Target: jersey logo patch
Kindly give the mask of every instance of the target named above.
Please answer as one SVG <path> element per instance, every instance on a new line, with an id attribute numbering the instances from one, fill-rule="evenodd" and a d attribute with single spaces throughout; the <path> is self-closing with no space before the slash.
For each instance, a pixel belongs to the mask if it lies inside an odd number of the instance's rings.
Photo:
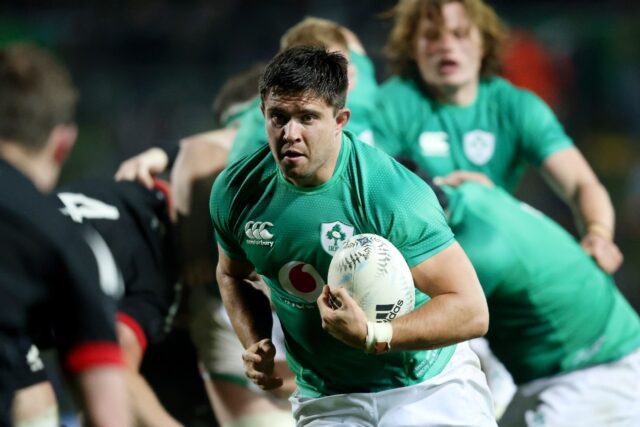
<path id="1" fill-rule="evenodd" d="M 282 287 L 288 292 L 303 299 L 308 302 L 315 302 L 319 296 L 325 282 L 319 273 L 312 265 L 299 261 L 291 261 L 284 265 L 280 270 L 278 274 L 279 281 Z"/>
<path id="2" fill-rule="evenodd" d="M 422 150 L 422 154 L 426 156 L 433 156 L 442 157 L 449 156 L 450 150 L 450 146 L 447 140 L 448 136 L 446 132 L 423 132 L 419 138 L 419 144 Z"/>
<path id="3" fill-rule="evenodd" d="M 321 243 L 323 248 L 329 255 L 333 255 L 339 248 L 342 242 L 354 234 L 354 227 L 345 224 L 339 221 L 335 221 L 330 223 L 322 223 L 320 233 Z"/>
<path id="4" fill-rule="evenodd" d="M 473 163 L 477 165 L 484 165 L 492 158 L 495 150 L 495 136 L 491 133 L 480 130 L 475 130 L 465 134 L 463 143 L 465 156 Z"/>
<path id="5" fill-rule="evenodd" d="M 248 237 L 247 244 L 252 245 L 266 246 L 273 247 L 273 242 L 272 240 L 274 236 L 268 229 L 268 228 L 273 226 L 273 223 L 266 221 L 263 222 L 259 221 L 248 221 L 245 225 L 244 229 L 246 237 Z"/>

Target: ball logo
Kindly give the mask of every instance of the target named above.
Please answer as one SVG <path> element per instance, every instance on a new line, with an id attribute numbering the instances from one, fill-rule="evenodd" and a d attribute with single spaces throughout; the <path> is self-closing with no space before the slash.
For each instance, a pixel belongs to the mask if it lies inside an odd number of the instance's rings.
<path id="1" fill-rule="evenodd" d="M 291 261 L 283 266 L 279 272 L 279 282 L 286 291 L 303 299 L 308 302 L 315 302 L 319 295 L 325 282 L 321 276 L 313 266 L 299 261 Z"/>

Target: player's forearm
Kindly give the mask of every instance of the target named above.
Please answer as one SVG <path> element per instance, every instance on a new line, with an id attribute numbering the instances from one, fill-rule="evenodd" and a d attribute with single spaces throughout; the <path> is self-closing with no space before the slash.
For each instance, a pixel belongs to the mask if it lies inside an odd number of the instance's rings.
<path id="1" fill-rule="evenodd" d="M 476 299 L 471 295 L 463 295 L 452 293 L 437 296 L 407 315 L 397 318 L 392 322 L 393 334 L 391 345 L 392 349 L 413 350 L 438 348 L 482 336 L 487 332 L 489 321 L 488 308 L 483 294 L 478 295 Z"/>
<path id="2" fill-rule="evenodd" d="M 260 291 L 254 288 L 250 281 L 236 278 L 222 273 L 218 269 L 217 278 L 220 291 L 225 308 L 237 335 L 245 348 L 265 338 L 271 338 L 272 324 L 272 319 L 270 303 L 266 296 Z"/>
<path id="3" fill-rule="evenodd" d="M 582 234 L 586 234 L 591 231 L 596 233 L 609 234 L 611 238 L 614 234 L 615 222 L 615 213 L 609 196 L 607 191 L 602 184 L 596 181 L 583 184 L 577 187 L 572 199 L 574 210 L 578 216 Z"/>
<path id="4" fill-rule="evenodd" d="M 82 394 L 85 418 L 88 426 L 99 427 L 126 427 L 131 425 L 131 417 L 127 399 L 124 371 L 123 368 L 106 366 L 89 369 L 78 374 L 78 382 Z"/>
<path id="5" fill-rule="evenodd" d="M 133 413 L 137 426 L 142 427 L 179 427 L 183 425 L 172 417 L 164 408 L 151 388 L 146 381 L 137 370 L 129 369 L 127 373 L 127 385 L 128 391 L 132 405 Z"/>

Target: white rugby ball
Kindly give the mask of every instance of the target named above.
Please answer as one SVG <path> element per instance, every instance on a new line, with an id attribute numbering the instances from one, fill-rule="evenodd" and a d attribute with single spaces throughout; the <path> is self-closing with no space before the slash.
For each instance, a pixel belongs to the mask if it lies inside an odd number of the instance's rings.
<path id="1" fill-rule="evenodd" d="M 373 234 L 359 234 L 346 239 L 333 256 L 328 273 L 328 285 L 333 289 L 343 286 L 362 308 L 368 320 L 380 322 L 390 321 L 394 318 L 412 311 L 415 305 L 415 289 L 410 269 L 402 255 L 392 243 L 380 236 Z"/>

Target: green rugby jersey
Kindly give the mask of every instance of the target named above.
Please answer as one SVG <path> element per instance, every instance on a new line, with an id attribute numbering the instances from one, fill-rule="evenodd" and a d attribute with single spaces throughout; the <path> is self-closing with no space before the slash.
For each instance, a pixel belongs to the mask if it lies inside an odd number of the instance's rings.
<path id="1" fill-rule="evenodd" d="M 374 107 L 374 100 L 378 87 L 375 77 L 375 71 L 372 63 L 367 56 L 350 50 L 351 62 L 356 70 L 356 78 L 355 85 L 348 94 L 346 105 L 352 112 L 350 119 L 345 129 L 356 134 L 360 140 L 370 144 L 373 142 L 373 132 L 370 125 Z M 244 156 L 254 152 L 267 143 L 267 137 L 265 129 L 265 121 L 260 108 L 260 98 L 256 97 L 251 111 L 240 120 L 240 125 L 229 155 L 229 163 L 233 162 Z"/>
<path id="2" fill-rule="evenodd" d="M 267 146 L 231 165 L 217 179 L 212 190 L 210 207 L 216 235 L 221 246 L 229 258 L 251 262 L 270 288 L 272 300 L 286 336 L 287 358 L 303 396 L 316 397 L 340 393 L 377 391 L 414 384 L 439 373 L 448 362 L 456 346 L 427 351 L 393 351 L 380 355 L 371 355 L 342 343 L 323 330 L 316 301 L 326 281 L 328 268 L 333 255 L 343 240 L 354 234 L 371 233 L 382 235 L 394 244 L 412 267 L 441 251 L 453 242 L 453 235 L 432 191 L 418 178 L 381 151 L 356 140 L 353 134 L 345 132 L 335 170 L 331 179 L 322 185 L 310 188 L 296 187 L 284 178 Z M 416 289 L 416 307 L 423 304 L 430 298 Z"/>
<path id="3" fill-rule="evenodd" d="M 439 103 L 427 95 L 424 88 L 412 78 L 393 77 L 379 88 L 375 114 L 372 122 L 375 144 L 391 155 L 410 157 L 432 176 L 443 176 L 456 170 L 467 170 L 481 172 L 491 178 L 496 185 L 513 192 L 518 184 L 528 163 L 538 167 L 550 154 L 573 145 L 555 116 L 546 104 L 533 93 L 515 87 L 501 77 L 480 81 L 476 100 L 466 107 Z"/>
<path id="4" fill-rule="evenodd" d="M 563 228 L 535 209 L 517 200 L 500 188 L 490 189 L 478 183 L 469 182 L 456 189 L 445 187 L 450 203 L 450 226 L 475 268 L 486 295 L 490 312 L 490 327 L 487 337 L 493 350 L 519 384 L 540 378 L 618 359 L 640 347 L 640 321 L 638 315 L 619 292 L 610 276 L 602 271 L 574 239 Z"/>

